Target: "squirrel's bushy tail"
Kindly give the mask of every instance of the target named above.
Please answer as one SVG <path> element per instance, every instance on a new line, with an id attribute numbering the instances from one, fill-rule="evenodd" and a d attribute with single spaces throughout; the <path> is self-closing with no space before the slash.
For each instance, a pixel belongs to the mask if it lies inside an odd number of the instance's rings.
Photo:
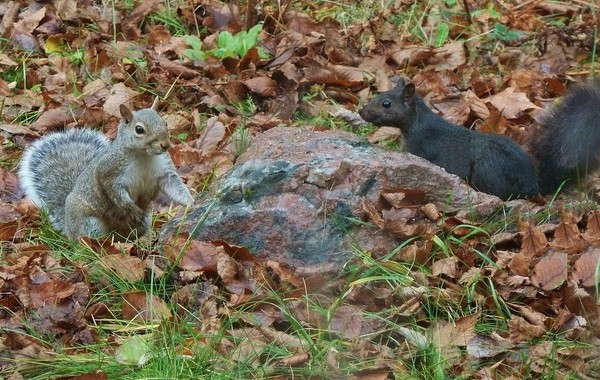
<path id="1" fill-rule="evenodd" d="M 62 133 L 55 133 L 47 135 L 38 140 L 27 149 L 22 158 L 19 169 L 20 184 L 26 195 L 39 207 L 48 210 L 50 221 L 57 230 L 63 231 L 65 216 L 65 199 L 72 189 L 78 176 L 84 169 L 97 155 L 106 150 L 109 145 L 109 140 L 98 131 L 86 129 L 73 129 Z"/>
<path id="2" fill-rule="evenodd" d="M 542 194 L 554 193 L 565 180 L 577 181 L 600 166 L 600 81 L 592 81 L 588 83 L 579 85 L 569 90 L 560 102 L 552 106 L 548 112 L 542 116 L 541 124 L 546 128 L 533 148 L 533 152 L 538 164 L 538 179 Z"/>

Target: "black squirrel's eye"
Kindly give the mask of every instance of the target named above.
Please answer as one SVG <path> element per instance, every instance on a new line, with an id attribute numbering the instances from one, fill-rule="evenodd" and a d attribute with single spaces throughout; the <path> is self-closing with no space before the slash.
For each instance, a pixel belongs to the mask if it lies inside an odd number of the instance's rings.
<path id="1" fill-rule="evenodd" d="M 391 101 L 387 100 L 384 100 L 382 103 L 382 107 L 386 108 L 386 109 L 391 107 Z"/>
<path id="2" fill-rule="evenodd" d="M 135 127 L 135 132 L 137 135 L 141 135 L 145 133 L 145 129 L 143 125 L 141 124 L 136 124 Z"/>

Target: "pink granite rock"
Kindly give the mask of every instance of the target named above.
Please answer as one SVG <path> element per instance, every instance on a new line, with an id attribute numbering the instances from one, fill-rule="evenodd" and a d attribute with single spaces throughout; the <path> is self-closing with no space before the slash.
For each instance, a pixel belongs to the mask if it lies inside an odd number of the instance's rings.
<path id="1" fill-rule="evenodd" d="M 224 240 L 232 244 L 246 246 L 257 256 L 289 264 L 306 272 L 336 270 L 355 253 L 353 243 L 377 255 L 388 253 L 402 243 L 402 239 L 369 223 L 364 208 L 365 201 L 375 205 L 382 205 L 382 192 L 401 190 L 414 190 L 423 195 L 422 204 L 433 202 L 441 212 L 452 214 L 460 210 L 489 215 L 502 203 L 498 198 L 474 191 L 457 177 L 414 155 L 387 150 L 373 145 L 350 133 L 339 131 L 316 132 L 297 128 L 273 128 L 257 136 L 248 150 L 230 171 L 212 185 L 211 190 L 197 201 L 198 207 L 188 213 L 180 231 L 193 232 L 194 238 L 205 241 Z M 166 242 L 182 221 L 175 219 L 163 228 L 161 242 Z"/>

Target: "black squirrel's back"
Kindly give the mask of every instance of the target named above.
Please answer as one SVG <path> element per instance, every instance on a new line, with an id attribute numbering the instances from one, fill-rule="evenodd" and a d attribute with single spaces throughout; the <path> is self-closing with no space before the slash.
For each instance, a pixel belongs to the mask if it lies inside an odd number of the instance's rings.
<path id="1" fill-rule="evenodd" d="M 554 192 L 566 180 L 576 183 L 578 179 L 583 178 L 599 166 L 600 140 L 600 82 L 596 81 L 573 86 L 559 102 L 555 104 L 542 116 L 541 123 L 545 128 L 533 146 L 532 150 L 538 164 L 539 181 L 541 192 L 545 194 Z"/>
<path id="2" fill-rule="evenodd" d="M 393 126 L 401 129 L 404 137 L 406 150 L 411 153 L 424 158 L 437 165 L 442 167 L 448 172 L 464 179 L 477 190 L 496 195 L 503 199 L 535 196 L 539 192 L 534 164 L 531 158 L 521 147 L 511 140 L 502 136 L 470 130 L 450 123 L 433 113 L 416 93 L 414 85 L 401 80 L 394 89 L 381 94 L 372 100 L 359 111 L 362 118 L 378 126 Z"/>

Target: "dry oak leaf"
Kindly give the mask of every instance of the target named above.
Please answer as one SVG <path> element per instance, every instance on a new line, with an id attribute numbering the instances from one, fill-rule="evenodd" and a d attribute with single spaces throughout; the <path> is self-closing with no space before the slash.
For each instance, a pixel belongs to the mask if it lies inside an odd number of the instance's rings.
<path id="1" fill-rule="evenodd" d="M 65 107 L 60 107 L 48 110 L 47 110 L 34 122 L 30 125 L 31 129 L 36 131 L 45 130 L 53 130 L 63 128 L 68 124 L 75 122 L 74 117 L 74 112 L 70 111 Z"/>
<path id="2" fill-rule="evenodd" d="M 330 327 L 332 331 L 336 332 L 341 335 L 345 339 L 353 339 L 359 337 L 362 331 L 364 322 L 363 310 L 359 309 L 359 308 L 347 305 L 341 305 L 335 312 L 331 319 L 331 323 Z"/>
<path id="3" fill-rule="evenodd" d="M 533 272 L 531 276 L 531 280 L 533 285 L 540 287 L 544 290 L 549 291 L 555 289 L 567 280 L 567 254 L 563 252 L 559 252 L 551 250 L 537 263 L 533 269 Z"/>
<path id="4" fill-rule="evenodd" d="M 573 214 L 564 210 L 561 214 L 561 223 L 556 228 L 554 238 L 550 245 L 554 250 L 567 252 L 568 253 L 577 253 L 581 252 L 587 248 L 588 244 L 581 234 L 577 225 L 578 222 Z"/>
<path id="5" fill-rule="evenodd" d="M 435 276 L 440 276 L 442 273 L 450 278 L 456 278 L 458 271 L 458 265 L 459 261 L 458 257 L 454 256 L 439 260 L 433 263 L 431 267 L 432 275 Z"/>
<path id="6" fill-rule="evenodd" d="M 121 118 L 119 107 L 123 104 L 127 104 L 135 97 L 139 94 L 138 92 L 125 86 L 125 84 L 121 83 L 117 83 L 111 88 L 108 96 L 103 106 L 103 110 L 107 113 L 118 118 Z"/>
<path id="7" fill-rule="evenodd" d="M 585 287 L 593 287 L 597 285 L 599 280 L 600 256 L 600 249 L 591 247 L 587 251 L 582 254 L 579 259 L 576 260 L 574 264 L 574 269 L 572 273 L 572 280 Z"/>
<path id="8" fill-rule="evenodd" d="M 529 101 L 525 93 L 515 92 L 514 88 L 510 87 L 501 92 L 484 99 L 485 102 L 488 102 L 495 106 L 507 119 L 517 119 L 525 111 L 531 109 L 539 109 L 539 107 Z"/>
<path id="9" fill-rule="evenodd" d="M 543 255 L 548 249 L 548 241 L 544 233 L 535 225 L 527 221 L 518 221 L 519 229 L 522 233 L 521 255 L 530 260 L 534 258 Z"/>
<path id="10" fill-rule="evenodd" d="M 135 320 L 139 322 L 149 322 L 172 318 L 171 312 L 165 301 L 154 295 L 141 291 L 140 291 L 126 293 L 123 297 L 124 301 L 122 310 L 123 318 L 129 320 Z"/>
<path id="11" fill-rule="evenodd" d="M 464 44 L 460 41 L 454 41 L 456 42 L 449 43 L 435 50 L 435 54 L 429 61 L 436 71 L 446 71 L 453 70 L 466 63 L 466 56 Z"/>
<path id="12" fill-rule="evenodd" d="M 99 259 L 99 264 L 105 268 L 109 269 L 119 278 L 126 281 L 132 282 L 141 281 L 144 277 L 144 268 L 145 266 L 143 260 L 137 257 L 120 254 L 104 256 Z"/>
<path id="13" fill-rule="evenodd" d="M 53 305 L 59 303 L 66 298 L 70 297 L 75 291 L 75 287 L 73 284 L 65 282 L 59 279 L 53 279 L 49 281 L 32 287 L 30 294 L 32 305 L 35 308 L 40 308 L 46 305 Z"/>
<path id="14" fill-rule="evenodd" d="M 430 58 L 436 54 L 431 48 L 419 46 L 403 46 L 397 50 L 390 53 L 390 58 L 396 63 L 401 66 L 410 65 L 408 66 L 416 65 L 420 64 L 426 61 Z M 382 91 L 381 88 L 377 90 Z"/>
<path id="15" fill-rule="evenodd" d="M 218 116 L 209 118 L 206 122 L 206 126 L 203 132 L 196 141 L 195 148 L 202 150 L 202 155 L 205 155 L 217 149 L 218 146 L 225 137 L 226 132 L 226 128 L 224 124 L 220 121 Z"/>
<path id="16" fill-rule="evenodd" d="M 384 220 L 382 216 L 381 216 L 373 202 L 364 197 L 362 205 L 362 208 L 369 218 L 369 221 L 373 223 L 383 230 L 384 227 Z"/>
<path id="17" fill-rule="evenodd" d="M 478 335 L 469 341 L 466 348 L 469 358 L 475 359 L 490 358 L 512 349 L 513 345 L 505 339 L 494 332 L 489 336 Z"/>
<path id="18" fill-rule="evenodd" d="M 274 80 L 267 77 L 256 77 L 254 78 L 248 79 L 243 82 L 248 88 L 252 92 L 259 95 L 266 97 L 272 97 L 276 94 L 279 89 L 278 83 Z"/>
<path id="19" fill-rule="evenodd" d="M 468 104 L 470 109 L 478 118 L 483 120 L 487 120 L 490 115 L 490 111 L 483 101 L 471 90 L 467 90 L 464 95 L 464 101 Z"/>
<path id="20" fill-rule="evenodd" d="M 537 325 L 532 324 L 528 322 L 522 317 L 513 317 L 508 321 L 509 329 L 509 339 L 512 344 L 519 344 L 524 342 L 528 342 L 534 338 L 538 338 L 545 334 L 546 330 L 543 326 Z"/>
<path id="21" fill-rule="evenodd" d="M 401 137 L 401 133 L 399 128 L 391 127 L 384 127 L 386 126 L 378 128 L 375 132 L 368 134 L 368 141 L 373 144 L 385 141 L 397 141 Z M 339 116 L 339 111 L 335 114 Z"/>
<path id="22" fill-rule="evenodd" d="M 432 329 L 433 344 L 444 354 L 456 354 L 455 347 L 465 347 L 476 335 L 475 326 L 480 317 L 480 313 L 475 314 L 461 318 L 453 323 L 444 321 L 436 323 L 431 327 Z"/>
<path id="23" fill-rule="evenodd" d="M 597 247 L 600 247 L 600 210 L 594 210 L 588 214 L 587 219 L 586 231 L 583 236 L 589 242 Z"/>

